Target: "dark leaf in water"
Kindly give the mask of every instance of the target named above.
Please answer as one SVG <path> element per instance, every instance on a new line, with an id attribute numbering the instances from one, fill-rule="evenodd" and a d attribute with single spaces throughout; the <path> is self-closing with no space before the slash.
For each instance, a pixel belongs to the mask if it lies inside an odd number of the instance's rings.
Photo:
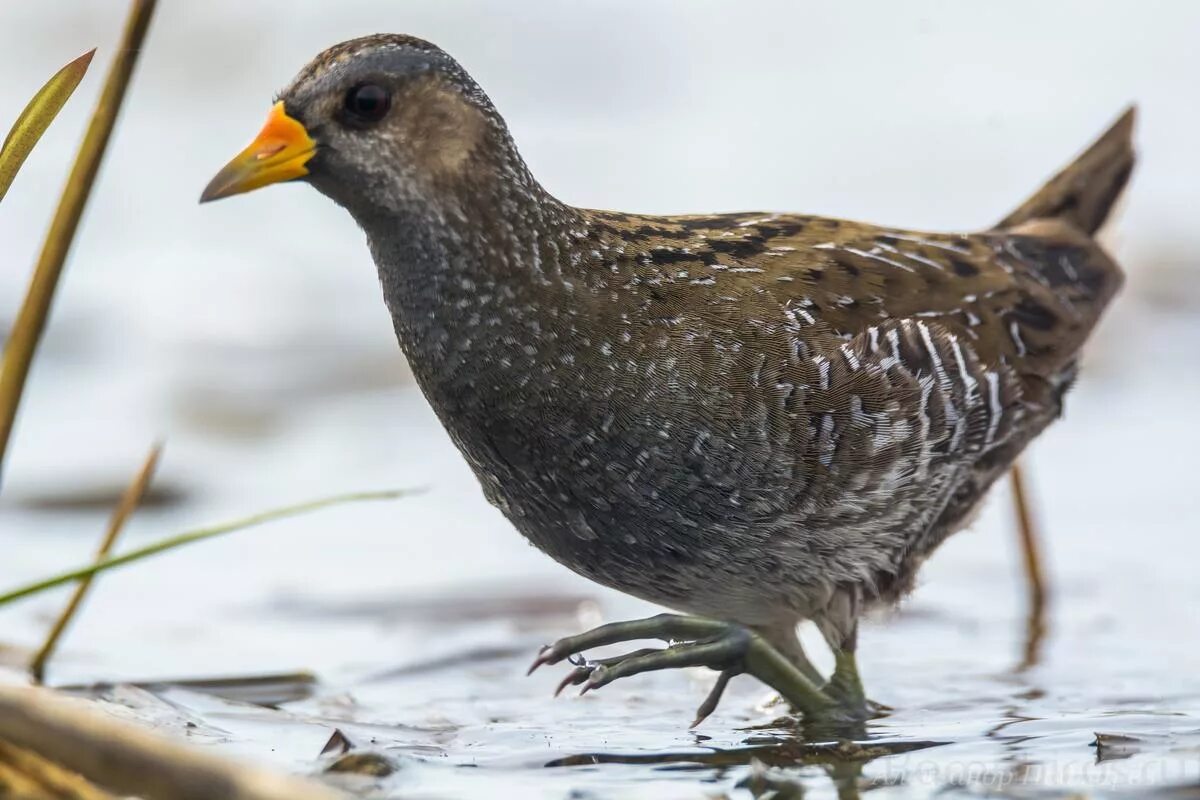
<path id="1" fill-rule="evenodd" d="M 399 770 L 399 763 L 383 754 L 371 752 L 363 753 L 349 753 L 337 759 L 325 771 L 332 773 L 348 773 L 374 777 L 386 777 Z"/>
<path id="2" fill-rule="evenodd" d="M 1096 757 L 1098 762 L 1127 758 L 1140 752 L 1145 741 L 1142 737 L 1124 734 L 1112 734 L 1096 732 L 1094 741 L 1090 744 L 1096 748 Z"/>
<path id="3" fill-rule="evenodd" d="M 203 678 L 122 682 L 128 685 L 154 692 L 173 687 L 182 688 L 232 701 L 268 707 L 273 707 L 286 703 L 307 699 L 313 695 L 318 684 L 317 677 L 308 671 L 268 675 L 220 678 Z M 113 683 L 92 683 L 94 684 L 56 687 L 60 690 L 95 697 L 102 695 L 113 688 Z"/>
<path id="4" fill-rule="evenodd" d="M 329 739 L 322 749 L 320 756 L 339 755 L 343 755 L 355 748 L 354 745 L 348 737 L 339 729 L 335 728 Z"/>

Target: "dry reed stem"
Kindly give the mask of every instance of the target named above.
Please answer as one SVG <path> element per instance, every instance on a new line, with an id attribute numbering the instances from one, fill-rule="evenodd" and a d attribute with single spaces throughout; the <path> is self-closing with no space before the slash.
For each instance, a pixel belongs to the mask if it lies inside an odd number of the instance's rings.
<path id="1" fill-rule="evenodd" d="M 119 795 L 131 795 L 150 800 L 345 800 L 345 795 L 319 783 L 243 765 L 170 740 L 96 712 L 81 700 L 69 699 L 43 688 L 0 686 L 0 740 L 30 750 Z"/>
<path id="2" fill-rule="evenodd" d="M 82 776 L 61 766 L 31 750 L 0 740 L 0 797 L 22 800 L 117 800 L 113 795 L 99 788 Z"/>
<path id="3" fill-rule="evenodd" d="M 106 532 L 96 553 L 95 562 L 103 561 L 111 551 L 128 518 L 142 502 L 156 469 L 162 450 L 162 443 L 156 443 L 151 448 L 140 470 L 120 498 L 109 521 Z M 67 626 L 78 610 L 95 576 L 90 574 L 79 581 L 71 598 L 49 633 L 45 642 L 31 662 L 30 671 L 35 681 L 39 683 L 43 682 L 46 664 L 56 647 Z"/>

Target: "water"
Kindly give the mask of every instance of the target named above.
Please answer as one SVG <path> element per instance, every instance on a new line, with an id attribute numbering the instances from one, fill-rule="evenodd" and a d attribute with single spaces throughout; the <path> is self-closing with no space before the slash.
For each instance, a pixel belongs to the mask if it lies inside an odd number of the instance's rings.
<path id="1" fill-rule="evenodd" d="M 156 504 L 134 518 L 122 542 L 129 547 L 188 527 L 341 490 L 422 485 L 427 492 L 395 503 L 339 508 L 179 551 L 102 579 L 49 671 L 51 684 L 121 683 L 99 693 L 112 710 L 223 752 L 310 774 L 337 758 L 319 755 L 336 728 L 361 751 L 384 753 L 396 771 L 382 779 L 342 776 L 357 788 L 377 785 L 387 797 L 747 797 L 799 783 L 810 797 L 850 797 L 854 785 L 876 797 L 1146 795 L 1151 787 L 1200 786 L 1200 590 L 1194 576 L 1200 506 L 1189 456 L 1200 448 L 1196 423 L 1200 298 L 1193 259 L 1196 107 L 1190 97 L 1200 10 L 1165 4 L 1010 4 L 1000 10 L 930 2 L 809 8 L 785 3 L 613 3 L 602 5 L 343 2 L 334 8 L 225 1 L 163 6 L 55 310 L 0 496 L 0 582 L 10 586 L 88 559 L 109 505 L 156 436 L 168 440 Z M 534 551 L 492 510 L 406 375 L 358 231 L 338 210 L 304 187 L 283 187 L 199 209 L 194 202 L 207 178 L 256 131 L 273 92 L 318 48 L 349 36 L 389 28 L 425 35 L 461 58 L 505 112 L 535 171 L 564 198 L 587 205 L 659 212 L 762 208 L 814 211 L 927 228 L 973 227 L 1001 215 L 1134 98 L 1143 104 L 1142 165 L 1109 243 L 1131 272 L 1128 289 L 1098 335 L 1066 418 L 1036 445 L 1028 462 L 1055 587 L 1049 629 L 1036 664 L 1020 671 L 1027 634 L 1019 560 L 1004 486 L 979 522 L 936 554 L 911 600 L 863 630 L 860 658 L 869 693 L 895 711 L 868 727 L 860 749 L 804 742 L 751 678 L 737 678 L 719 711 L 695 731 L 686 729 L 713 676 L 702 671 L 641 676 L 583 697 L 550 697 L 564 667 L 522 675 L 540 644 L 603 621 L 653 613 L 658 609 L 586 583 Z M 86 47 L 115 40 L 122 2 L 66 0 L 53 6 L 5 5 L 0 108 L 15 112 L 42 78 Z M 0 319 L 12 318 L 47 215 L 107 60 L 102 48 L 93 72 L 0 209 Z M 298 672 L 318 677 L 276 711 L 187 689 L 123 685 L 140 680 Z M 15 664 L 38 643 L 64 599 L 59 593 L 0 610 L 0 661 Z"/>

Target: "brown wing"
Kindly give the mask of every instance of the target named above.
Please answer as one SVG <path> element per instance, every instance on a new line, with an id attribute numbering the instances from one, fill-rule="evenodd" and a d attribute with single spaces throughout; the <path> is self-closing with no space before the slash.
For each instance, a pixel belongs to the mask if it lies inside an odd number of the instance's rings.
<path id="1" fill-rule="evenodd" d="M 1091 238 L 1059 220 L 1037 220 L 1010 230 L 963 234 L 918 233 L 818 217 L 757 213 L 706 216 L 652 217 L 588 211 L 597 242 L 610 254 L 619 241 L 620 255 L 610 269 L 628 281 L 627 288 L 645 295 L 647 313 L 666 316 L 676 313 L 700 313 L 711 319 L 762 319 L 784 314 L 800 325 L 802 340 L 824 347 L 833 339 L 848 339 L 888 320 L 920 319 L 935 323 L 963 338 L 986 364 L 1010 363 L 1019 373 L 1050 379 L 1069 367 L 1103 308 L 1120 285 L 1120 271 Z"/>

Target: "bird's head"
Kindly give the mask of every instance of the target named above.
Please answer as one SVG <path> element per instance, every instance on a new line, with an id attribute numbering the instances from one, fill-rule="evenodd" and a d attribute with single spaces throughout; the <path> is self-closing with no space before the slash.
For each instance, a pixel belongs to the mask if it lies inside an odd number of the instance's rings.
<path id="1" fill-rule="evenodd" d="M 348 41 L 330 48 L 312 60 L 280 94 L 259 136 L 216 175 L 201 195 L 203 203 L 284 181 L 305 180 L 359 217 L 391 214 L 461 195 L 514 165 L 506 155 L 512 146 L 504 124 L 484 94 L 459 64 L 437 47 L 420 39 L 398 35 L 377 35 Z"/>

